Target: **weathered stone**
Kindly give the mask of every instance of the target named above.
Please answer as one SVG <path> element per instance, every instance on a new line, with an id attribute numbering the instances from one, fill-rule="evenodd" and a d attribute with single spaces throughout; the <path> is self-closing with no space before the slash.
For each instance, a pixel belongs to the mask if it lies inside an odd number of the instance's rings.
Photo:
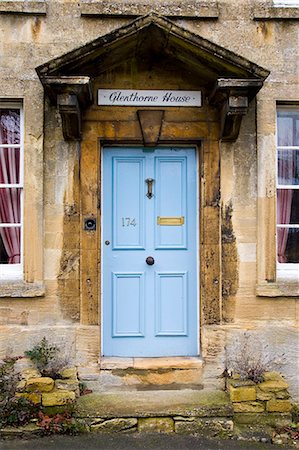
<path id="1" fill-rule="evenodd" d="M 54 381 L 52 378 L 48 377 L 40 377 L 36 378 L 31 378 L 27 380 L 26 385 L 26 391 L 31 392 L 50 392 L 53 390 L 54 386 Z"/>
<path id="2" fill-rule="evenodd" d="M 254 386 L 250 386 L 236 387 L 230 386 L 229 390 L 230 396 L 232 402 L 253 401 L 257 400 L 256 399 L 256 389 Z"/>
<path id="3" fill-rule="evenodd" d="M 91 431 L 112 432 L 120 432 L 135 428 L 136 430 L 137 423 L 137 419 L 135 418 L 114 418 L 116 419 L 111 419 L 103 421 L 99 423 L 93 423 L 90 427 Z"/>
<path id="4" fill-rule="evenodd" d="M 275 393 L 275 397 L 278 399 L 288 399 L 290 398 L 290 394 L 289 394 L 288 390 L 281 390 L 283 391 L 279 391 Z"/>
<path id="5" fill-rule="evenodd" d="M 257 413 L 264 412 L 265 410 L 264 404 L 261 402 L 243 402 L 239 403 L 235 403 L 233 404 L 234 412 L 239 413 Z"/>
<path id="6" fill-rule="evenodd" d="M 271 380 L 260 383 L 259 386 L 258 384 L 260 390 L 267 392 L 275 392 L 283 390 L 288 388 L 288 384 L 286 381 L 282 380 Z"/>
<path id="7" fill-rule="evenodd" d="M 281 427 L 286 426 L 290 423 L 291 419 L 291 414 L 287 413 L 271 413 L 266 412 L 262 413 L 234 413 L 234 423 L 238 425 L 254 425 L 258 424 L 261 426 Z"/>
<path id="8" fill-rule="evenodd" d="M 229 381 L 229 385 L 235 387 L 235 388 L 239 387 L 250 386 L 255 386 L 255 383 L 251 380 L 242 380 L 239 378 L 235 378 L 237 379 L 230 379 Z"/>
<path id="9" fill-rule="evenodd" d="M 33 368 L 29 368 L 22 370 L 21 374 L 21 378 L 28 380 L 32 378 L 36 378 L 41 377 L 41 375 L 39 371 L 37 369 Z"/>
<path id="10" fill-rule="evenodd" d="M 58 390 L 60 391 L 56 391 L 49 393 L 43 393 L 42 396 L 42 406 L 56 406 L 65 405 L 71 402 L 75 401 L 76 396 L 74 392 L 65 390 Z"/>
<path id="11" fill-rule="evenodd" d="M 61 389 L 63 390 L 74 391 L 78 397 L 79 393 L 79 382 L 70 378 L 71 379 L 59 379 L 55 380 L 55 385 L 56 389 Z"/>
<path id="12" fill-rule="evenodd" d="M 33 392 L 31 393 L 16 393 L 16 397 L 20 397 L 25 398 L 29 400 L 36 405 L 41 404 L 41 395 L 42 394 Z"/>
<path id="13" fill-rule="evenodd" d="M 213 436 L 229 437 L 233 429 L 234 425 L 232 420 L 228 419 L 221 419 L 215 418 L 209 419 L 196 419 L 192 421 L 188 421 L 182 420 L 175 421 L 175 432 L 178 434 L 200 434 L 206 436 L 215 437 Z"/>
<path id="14" fill-rule="evenodd" d="M 275 398 L 275 394 L 272 392 L 265 392 L 261 390 L 257 387 L 256 392 L 257 396 L 257 400 L 265 401 L 270 399 Z"/>
<path id="15" fill-rule="evenodd" d="M 77 379 L 77 369 L 72 367 L 73 368 L 66 368 L 61 371 L 60 372 L 61 377 L 64 379 Z"/>
<path id="16" fill-rule="evenodd" d="M 172 418 L 162 417 L 156 417 L 154 418 L 142 418 L 138 419 L 138 430 L 139 432 L 160 433 L 170 433 L 174 431 L 174 422 Z"/>
<path id="17" fill-rule="evenodd" d="M 291 402 L 288 400 L 268 400 L 266 406 L 266 410 L 269 412 L 277 412 L 286 413 L 291 411 L 292 407 Z"/>
<path id="18" fill-rule="evenodd" d="M 272 372 L 265 372 L 263 373 L 263 377 L 264 381 L 276 380 L 285 381 L 283 377 L 280 373 L 275 371 L 270 371 Z"/>
<path id="19" fill-rule="evenodd" d="M 19 390 L 19 392 L 25 389 L 26 385 L 26 381 L 27 380 L 24 379 L 20 380 L 16 388 L 18 392 Z"/>

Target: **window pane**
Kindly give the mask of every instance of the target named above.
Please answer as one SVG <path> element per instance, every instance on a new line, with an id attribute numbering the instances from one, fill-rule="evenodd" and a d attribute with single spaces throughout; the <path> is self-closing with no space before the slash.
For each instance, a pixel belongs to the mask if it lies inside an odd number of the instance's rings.
<path id="1" fill-rule="evenodd" d="M 299 146 L 299 111 L 284 111 L 280 110 L 282 111 L 278 111 L 278 117 L 277 121 L 278 131 L 278 146 Z"/>
<path id="2" fill-rule="evenodd" d="M 299 224 L 299 190 L 287 189 L 277 189 L 277 224 Z"/>
<path id="3" fill-rule="evenodd" d="M 278 262 L 283 263 L 299 263 L 299 228 L 278 228 L 277 233 L 277 240 Z"/>
<path id="4" fill-rule="evenodd" d="M 0 228 L 0 264 L 20 264 L 20 237 L 21 231 L 19 227 L 12 227 L 8 228 Z"/>
<path id="5" fill-rule="evenodd" d="M 278 185 L 299 185 L 299 150 L 278 150 Z"/>
<path id="6" fill-rule="evenodd" d="M 20 148 L 0 148 L 0 184 L 15 184 L 20 182 Z"/>
<path id="7" fill-rule="evenodd" d="M 16 109 L 0 109 L 0 144 L 20 144 L 20 110 Z"/>
<path id="8" fill-rule="evenodd" d="M 0 188 L 0 224 L 9 223 L 9 224 L 18 223 L 19 225 L 21 218 L 21 188 Z"/>

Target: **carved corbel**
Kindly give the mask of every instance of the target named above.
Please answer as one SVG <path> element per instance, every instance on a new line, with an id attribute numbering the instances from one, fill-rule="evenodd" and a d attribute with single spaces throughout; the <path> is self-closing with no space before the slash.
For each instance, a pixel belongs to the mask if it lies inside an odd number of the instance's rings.
<path id="1" fill-rule="evenodd" d="M 221 122 L 220 133 L 220 139 L 225 142 L 235 141 L 238 137 L 243 116 L 247 114 L 249 103 L 252 100 L 263 85 L 263 81 L 259 79 L 218 79 L 214 89 L 209 99 L 211 105 L 217 107 L 220 111 Z"/>
<path id="2" fill-rule="evenodd" d="M 61 116 L 62 122 L 62 127 L 63 135 L 65 140 L 81 140 L 81 113 L 79 103 L 76 95 L 72 94 L 59 94 L 57 97 L 57 104 L 58 110 Z"/>
<path id="3" fill-rule="evenodd" d="M 82 109 L 90 105 L 92 101 L 92 91 L 89 77 L 83 76 L 62 76 L 58 77 L 50 76 L 41 77 L 41 80 L 48 95 L 51 101 L 57 108 L 61 116 L 62 122 L 62 127 L 63 135 L 65 140 L 81 140 L 81 113 Z"/>

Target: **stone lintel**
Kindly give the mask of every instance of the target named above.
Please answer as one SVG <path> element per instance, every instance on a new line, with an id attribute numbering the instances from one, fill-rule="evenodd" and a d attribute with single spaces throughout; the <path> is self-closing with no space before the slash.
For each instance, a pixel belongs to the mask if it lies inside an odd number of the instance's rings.
<path id="1" fill-rule="evenodd" d="M 200 0 L 191 0 L 181 3 L 171 0 L 162 2 L 152 2 L 149 4 L 140 4 L 132 1 L 126 2 L 120 1 L 112 2 L 102 1 L 86 0 L 80 3 L 81 16 L 86 17 L 116 17 L 118 16 L 135 18 L 150 12 L 158 13 L 170 18 L 178 18 L 176 17 L 194 19 L 218 19 L 219 13 L 217 2 L 213 1 L 208 2 Z"/>
<path id="2" fill-rule="evenodd" d="M 209 100 L 211 105 L 218 107 L 221 113 L 221 126 L 220 139 L 225 142 L 235 141 L 238 137 L 243 116 L 247 114 L 249 102 L 254 98 L 263 85 L 263 80 L 259 79 L 241 79 L 219 78 L 210 96 Z"/>
<path id="3" fill-rule="evenodd" d="M 28 0 L 24 1 L 13 1 L 0 1 L 0 14 L 30 15 L 46 15 L 47 11 L 47 5 L 45 1 L 32 1 Z"/>
<path id="4" fill-rule="evenodd" d="M 299 7 L 283 7 L 259 5 L 260 6 L 254 6 L 252 10 L 252 18 L 255 20 L 299 20 Z"/>
<path id="5" fill-rule="evenodd" d="M 57 102 L 58 110 L 61 116 L 62 121 L 62 125 L 63 135 L 65 140 L 81 140 L 81 113 L 79 104 L 77 96 L 73 94 L 59 94 L 57 97 Z"/>

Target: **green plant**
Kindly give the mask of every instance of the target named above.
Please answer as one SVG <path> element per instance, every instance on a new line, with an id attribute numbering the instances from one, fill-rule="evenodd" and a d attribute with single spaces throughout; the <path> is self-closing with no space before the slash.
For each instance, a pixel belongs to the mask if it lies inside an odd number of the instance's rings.
<path id="1" fill-rule="evenodd" d="M 17 386 L 19 379 L 19 375 L 16 374 L 14 368 L 15 363 L 18 358 L 7 358 L 0 361 L 0 427 L 8 426 L 16 426 L 23 425 L 29 422 L 32 418 L 36 417 L 39 410 L 39 408 L 28 399 L 16 396 Z"/>
<path id="2" fill-rule="evenodd" d="M 41 410 L 39 416 L 38 426 L 42 429 L 44 434 L 68 434 L 72 435 L 80 433 L 86 431 L 85 425 L 80 422 L 74 417 L 72 412 L 59 413 L 52 416 L 44 414 Z"/>
<path id="3" fill-rule="evenodd" d="M 52 378 L 59 378 L 61 377 L 59 373 L 67 364 L 67 360 L 59 356 L 60 351 L 58 347 L 54 345 L 50 345 L 46 337 L 42 337 L 44 338 L 30 350 L 25 351 L 25 355 L 30 358 L 42 375 L 51 377 Z"/>

